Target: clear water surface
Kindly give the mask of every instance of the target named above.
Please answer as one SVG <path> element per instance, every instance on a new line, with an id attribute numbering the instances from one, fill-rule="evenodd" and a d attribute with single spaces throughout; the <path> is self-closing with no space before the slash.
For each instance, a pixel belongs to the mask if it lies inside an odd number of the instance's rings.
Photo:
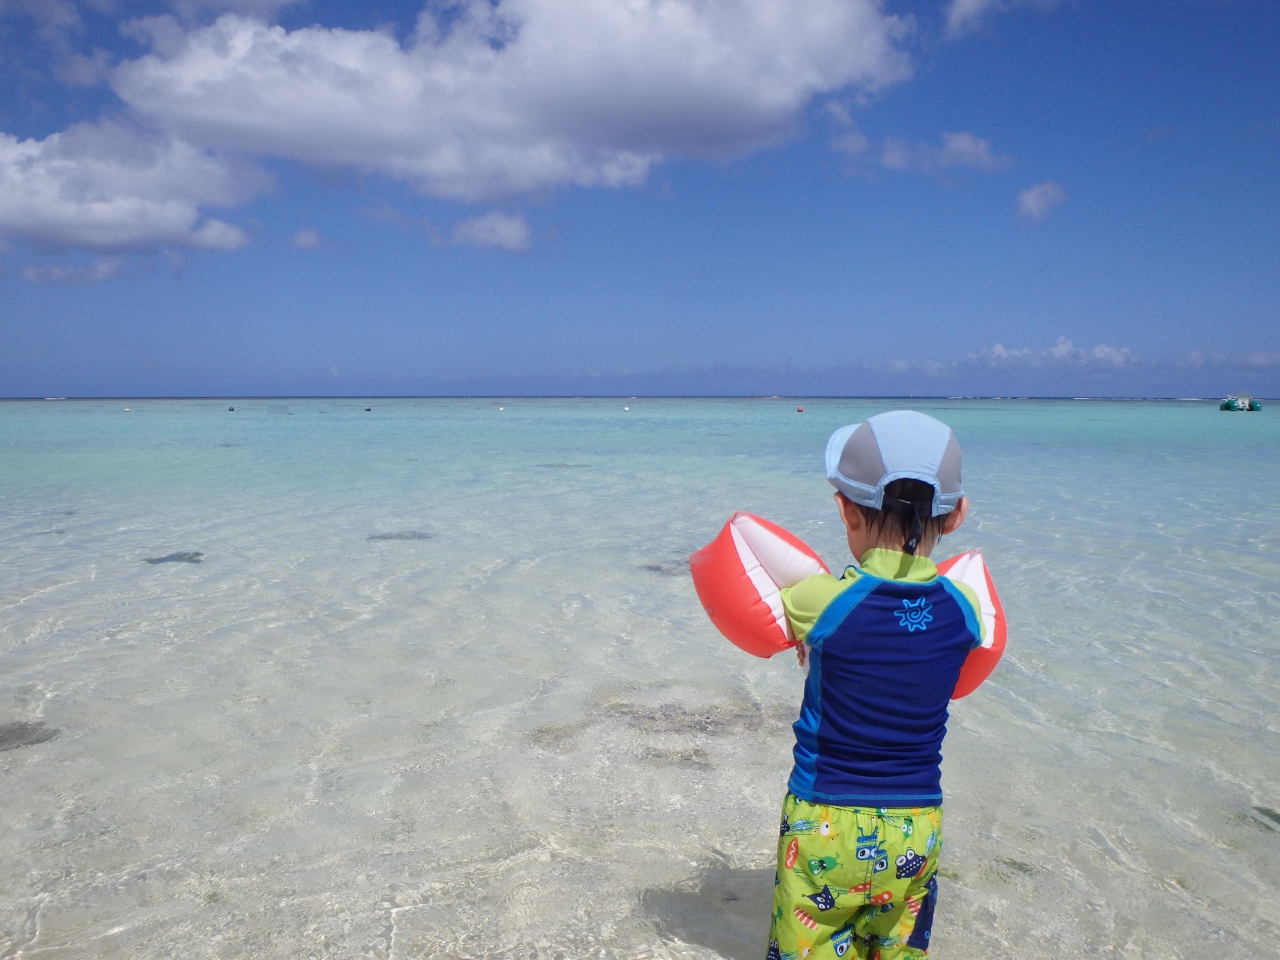
<path id="1" fill-rule="evenodd" d="M 683 560 L 739 508 L 785 524 L 837 565 L 845 560 L 820 456 L 830 430 L 901 402 L 777 400 L 289 400 L 287 414 L 260 401 L 9 402 L 0 411 L 0 957 L 80 958 L 237 957 L 761 957 L 776 830 L 802 676 L 790 660 L 756 661 L 723 642 L 701 614 Z M 1011 622 L 1009 652 L 991 682 L 953 709 L 945 763 L 947 836 L 933 953 L 941 960 L 1115 956 L 1280 958 L 1280 416 L 1221 413 L 1207 403 L 914 401 L 954 426 L 963 444 L 971 520 L 938 550 L 984 549 Z"/>

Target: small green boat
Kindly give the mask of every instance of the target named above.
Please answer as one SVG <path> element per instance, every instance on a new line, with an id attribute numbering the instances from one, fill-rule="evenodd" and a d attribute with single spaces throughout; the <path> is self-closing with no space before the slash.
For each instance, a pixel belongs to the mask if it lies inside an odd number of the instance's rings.
<path id="1" fill-rule="evenodd" d="M 1230 396 L 1221 403 L 1219 409 L 1225 411 L 1260 411 L 1261 407 L 1260 403 L 1249 395 L 1245 394 L 1238 394 L 1240 395 Z"/>

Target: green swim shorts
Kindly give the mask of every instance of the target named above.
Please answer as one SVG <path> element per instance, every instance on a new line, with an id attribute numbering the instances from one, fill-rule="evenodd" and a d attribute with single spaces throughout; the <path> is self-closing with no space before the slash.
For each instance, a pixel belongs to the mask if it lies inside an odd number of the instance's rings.
<path id="1" fill-rule="evenodd" d="M 915 960 L 926 957 L 937 895 L 936 871 L 941 844 L 941 807 L 872 809 L 811 804 L 788 793 L 783 804 L 767 960 L 804 960 L 835 957 L 862 960 Z"/>

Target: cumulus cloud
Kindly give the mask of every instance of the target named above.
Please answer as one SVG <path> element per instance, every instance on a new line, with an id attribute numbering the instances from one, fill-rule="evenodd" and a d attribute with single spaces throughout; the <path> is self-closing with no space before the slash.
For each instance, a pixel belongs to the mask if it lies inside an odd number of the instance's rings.
<path id="1" fill-rule="evenodd" d="M 965 168 L 983 172 L 994 172 L 1014 166 L 1013 158 L 993 151 L 989 140 L 964 131 L 942 133 L 942 146 L 919 143 L 913 145 L 903 140 L 891 137 L 886 139 L 881 157 L 882 165 L 891 170 L 914 170 L 935 171 L 956 168 Z"/>
<path id="2" fill-rule="evenodd" d="M 17 235 L 44 245 L 106 251 L 145 250 L 167 245 L 229 251 L 249 242 L 241 228 L 201 215 L 201 205 L 229 205 L 245 200 L 264 187 L 264 177 L 253 168 L 229 162 L 190 145 L 164 137 L 145 135 L 130 127 L 113 123 L 81 124 L 41 140 L 22 140 L 0 133 L 0 234 Z"/>
<path id="3" fill-rule="evenodd" d="M 497 248 L 515 252 L 527 251 L 531 244 L 530 228 L 522 217 L 494 211 L 484 215 L 461 221 L 455 225 L 452 234 L 452 242 L 456 245 L 466 245 Z"/>
<path id="4" fill-rule="evenodd" d="M 619 186 L 639 183 L 665 156 L 728 157 L 776 142 L 790 133 L 801 111 L 816 94 L 850 88 L 872 91 L 906 78 L 911 66 L 899 43 L 908 29 L 904 20 L 884 14 L 876 0 L 673 0 L 641 4 L 620 0 L 466 0 L 449 6 L 439 20 L 426 10 L 411 41 L 403 45 L 388 33 L 312 27 L 291 31 L 231 13 L 191 33 L 162 18 L 141 25 L 153 42 L 153 53 L 116 68 L 112 87 L 136 112 L 189 142 L 329 166 L 367 169 L 407 180 L 428 196 L 478 202 L 563 186 Z"/>
<path id="5" fill-rule="evenodd" d="M 118 276 L 125 266 L 125 259 L 121 257 L 101 257 L 86 265 L 35 265 L 24 267 L 21 273 L 24 280 L 41 283 L 94 283 L 113 279 Z"/>
<path id="6" fill-rule="evenodd" d="M 295 233 L 291 239 L 291 245 L 295 248 L 301 250 L 312 250 L 321 248 L 324 244 L 323 238 L 317 231 L 310 229 L 301 229 Z"/>
<path id="7" fill-rule="evenodd" d="M 1023 348 L 1007 348 L 998 343 L 966 358 L 962 363 L 1007 368 L 1013 367 L 1032 368 L 1069 365 L 1081 368 L 1098 368 L 1112 370 L 1129 364 L 1134 361 L 1128 348 L 1119 348 L 1100 344 L 1089 350 L 1076 347 L 1072 341 L 1065 337 L 1060 337 L 1052 346 L 1039 351 Z"/>
<path id="8" fill-rule="evenodd" d="M 903 45 L 911 21 L 884 14 L 880 0 L 448 0 L 428 3 L 411 38 L 403 43 L 387 31 L 310 28 L 288 31 L 265 20 L 293 0 L 167 0 L 173 15 L 145 17 L 127 24 L 126 33 L 151 47 L 147 55 L 113 66 L 103 52 L 74 53 L 62 39 L 57 69 L 68 84 L 91 85 L 105 77 L 128 108 L 130 121 L 81 124 L 38 141 L 0 134 L 0 234 L 44 244 L 108 252 L 183 247 L 231 250 L 249 241 L 242 229 L 208 215 L 208 207 L 235 205 L 261 192 L 267 179 L 243 157 L 287 158 L 312 165 L 376 173 L 407 181 L 426 196 L 479 203 L 570 186 L 623 186 L 641 183 L 654 165 L 669 157 L 728 158 L 775 143 L 789 135 L 813 97 L 828 93 L 865 95 L 907 78 L 911 68 Z M 78 6 L 68 0 L 0 0 L 0 14 L 32 18 L 50 39 L 84 31 Z M 454 241 L 525 250 L 529 231 L 521 219 L 489 214 L 460 224 Z M 840 149 L 856 153 L 861 135 L 852 127 Z M 230 12 L 200 26 L 193 17 L 209 10 Z M 94 10 L 126 9 L 114 0 L 92 0 Z"/>
<path id="9" fill-rule="evenodd" d="M 1066 191 L 1055 181 L 1046 181 L 1033 185 L 1020 193 L 1017 199 L 1017 206 L 1019 215 L 1033 222 L 1042 222 L 1052 209 L 1067 199 Z"/>

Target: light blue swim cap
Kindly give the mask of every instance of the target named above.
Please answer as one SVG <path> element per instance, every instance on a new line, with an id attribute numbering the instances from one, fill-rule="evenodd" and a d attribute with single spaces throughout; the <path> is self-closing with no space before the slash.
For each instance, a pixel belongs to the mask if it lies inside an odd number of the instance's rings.
<path id="1" fill-rule="evenodd" d="M 897 479 L 914 479 L 930 484 L 934 489 L 931 516 L 950 514 L 963 494 L 961 483 L 961 449 L 948 425 L 917 411 L 893 411 L 874 416 L 863 422 L 842 427 L 831 436 L 826 448 L 826 472 L 829 482 L 852 502 L 878 510 L 884 507 L 885 486 Z"/>

